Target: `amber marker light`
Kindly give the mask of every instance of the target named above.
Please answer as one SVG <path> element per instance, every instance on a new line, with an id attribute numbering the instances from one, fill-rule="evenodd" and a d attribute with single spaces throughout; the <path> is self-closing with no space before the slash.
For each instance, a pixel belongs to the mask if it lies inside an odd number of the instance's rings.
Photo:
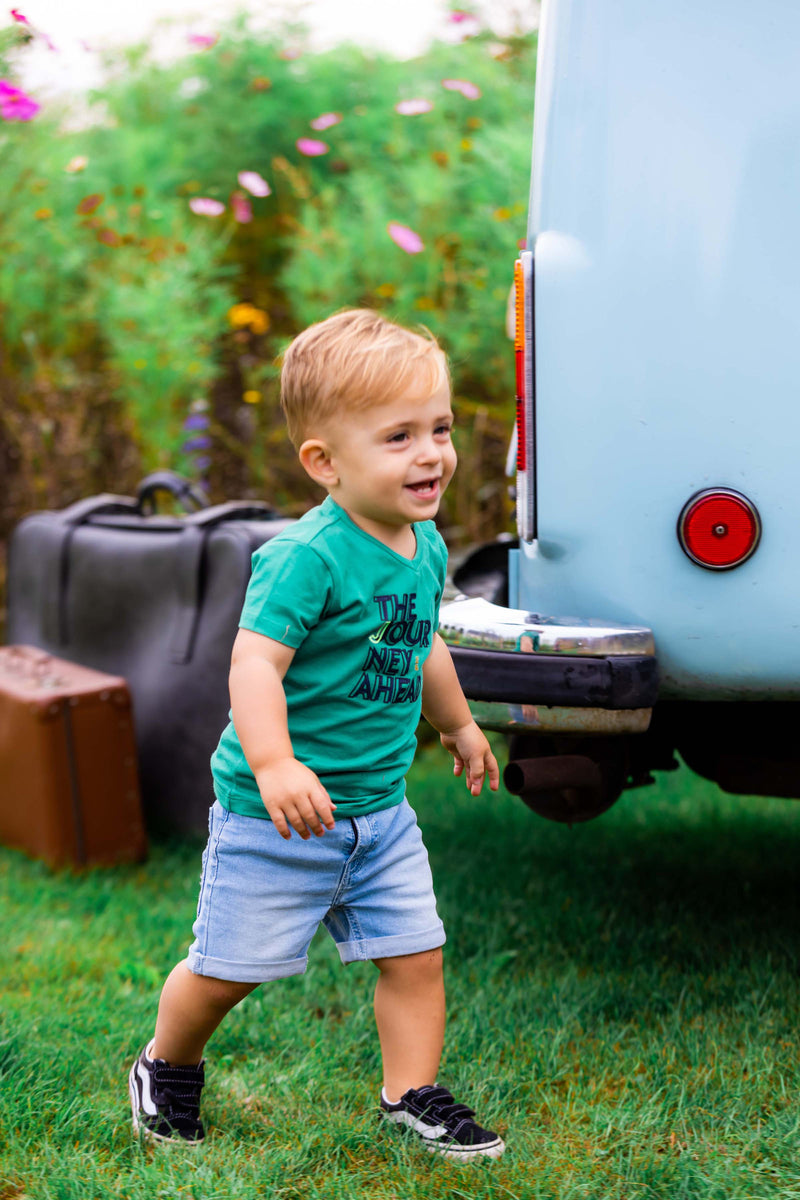
<path id="1" fill-rule="evenodd" d="M 522 262 L 518 259 L 515 264 L 514 275 L 515 307 L 515 336 L 514 340 L 515 360 L 516 394 L 517 456 L 517 470 L 522 473 L 526 468 L 525 392 L 524 367 L 524 351 L 525 347 L 524 334 L 524 276 Z"/>
<path id="2" fill-rule="evenodd" d="M 677 533 L 682 549 L 693 562 L 707 569 L 719 571 L 731 569 L 744 563 L 756 550 L 761 534 L 761 521 L 755 505 L 741 493 L 721 486 L 701 491 L 690 498 L 682 510 L 678 522 Z"/>

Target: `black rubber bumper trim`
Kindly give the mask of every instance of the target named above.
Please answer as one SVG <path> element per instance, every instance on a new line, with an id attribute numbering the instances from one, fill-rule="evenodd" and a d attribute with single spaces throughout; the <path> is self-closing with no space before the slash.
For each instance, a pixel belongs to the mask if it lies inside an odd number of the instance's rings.
<path id="1" fill-rule="evenodd" d="M 655 704 L 658 693 L 658 665 L 655 656 L 612 656 L 604 658 L 513 653 L 452 646 L 450 650 L 465 696 L 474 700 L 570 707 L 588 707 L 610 709 L 628 709 L 649 708 Z"/>

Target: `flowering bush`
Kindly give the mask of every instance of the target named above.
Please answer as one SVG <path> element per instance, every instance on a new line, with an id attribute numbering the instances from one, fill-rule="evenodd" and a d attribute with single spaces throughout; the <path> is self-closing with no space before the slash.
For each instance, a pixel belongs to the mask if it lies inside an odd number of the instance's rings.
<path id="1" fill-rule="evenodd" d="M 277 355 L 302 326 L 346 305 L 372 305 L 407 323 L 426 323 L 450 354 L 462 428 L 459 437 L 466 484 L 449 502 L 452 531 L 480 537 L 508 516 L 500 464 L 511 423 L 513 371 L 504 331 L 505 305 L 518 241 L 523 235 L 529 171 L 535 39 L 527 36 L 499 44 L 487 35 L 433 48 L 417 60 L 402 62 L 344 46 L 323 54 L 308 53 L 296 28 L 271 37 L 256 35 L 243 17 L 214 35 L 195 35 L 186 57 L 165 67 L 140 47 L 128 53 L 94 102 L 89 123 L 65 125 L 16 87 L 0 47 L 0 133 L 4 165 L 0 180 L 0 326 L 5 353 L 0 449 L 22 475 L 43 462 L 41 430 L 69 421 L 107 450 L 83 458 L 84 475 L 47 490 L 49 503 L 89 489 L 87 465 L 103 486 L 121 486 L 102 472 L 134 473 L 162 463 L 203 479 L 215 498 L 260 493 L 288 508 L 303 508 L 311 495 L 286 444 L 277 404 Z M 97 436 L 96 412 L 112 418 L 117 440 Z"/>

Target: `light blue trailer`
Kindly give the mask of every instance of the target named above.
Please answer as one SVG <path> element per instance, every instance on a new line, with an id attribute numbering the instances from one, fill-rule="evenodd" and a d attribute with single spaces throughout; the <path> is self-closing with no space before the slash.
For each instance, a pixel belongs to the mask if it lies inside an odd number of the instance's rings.
<path id="1" fill-rule="evenodd" d="M 796 469 L 800 431 L 800 10 L 785 0 L 650 4 L 637 0 L 545 0 L 538 51 L 533 164 L 527 245 L 517 269 L 519 392 L 518 546 L 492 592 L 445 606 L 441 625 L 479 720 L 514 734 L 507 780 L 533 808 L 560 819 L 581 820 L 607 807 L 624 787 L 648 780 L 650 768 L 670 766 L 676 749 L 698 770 L 731 791 L 800 796 L 800 752 L 793 731 L 800 691 L 800 499 Z M 608 684 L 622 672 L 627 693 Z M 460 584 L 472 592 L 468 563 Z"/>

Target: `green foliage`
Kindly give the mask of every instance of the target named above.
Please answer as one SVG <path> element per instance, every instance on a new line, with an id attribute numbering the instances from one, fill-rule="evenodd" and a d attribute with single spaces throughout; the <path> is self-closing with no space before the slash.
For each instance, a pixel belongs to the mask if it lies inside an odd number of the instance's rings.
<path id="1" fill-rule="evenodd" d="M 409 776 L 409 796 L 419 810 L 447 934 L 448 1029 L 441 1078 L 508 1142 L 502 1160 L 464 1166 L 440 1161 L 376 1120 L 380 1065 L 371 1007 L 375 973 L 368 963 L 343 968 L 325 932 L 312 944 L 307 974 L 260 988 L 228 1016 L 209 1044 L 204 1109 L 210 1136 L 198 1152 L 140 1146 L 131 1136 L 126 1073 L 152 1028 L 162 979 L 185 951 L 195 910 L 200 844 L 156 844 L 143 866 L 57 874 L 8 850 L 0 851 L 0 904 L 5 917 L 4 969 L 0 998 L 0 1196 L 36 1200 L 149 1200 L 153 1197 L 253 1200 L 258 1196 L 318 1200 L 500 1200 L 796 1200 L 800 1195 L 798 1093 L 798 957 L 800 808 L 795 802 L 725 796 L 684 769 L 626 797 L 601 819 L 573 829 L 544 822 L 506 794 L 471 798 L 437 746 L 420 755 Z"/>
<path id="2" fill-rule="evenodd" d="M 217 43 L 164 66 L 140 47 L 109 63 L 108 81 L 83 114 L 44 111 L 32 122 L 0 125 L 0 329 L 5 352 L 0 452 L 5 442 L 21 483 L 18 506 L 40 489 L 22 477 L 36 473 L 29 450 L 43 424 L 86 413 L 102 402 L 118 428 L 134 438 L 140 469 L 162 463 L 206 477 L 215 496 L 263 492 L 286 506 L 305 507 L 310 497 L 283 438 L 277 403 L 276 356 L 297 330 L 343 306 L 370 304 L 407 323 L 425 323 L 440 337 L 449 354 L 462 415 L 461 452 L 465 470 L 487 483 L 481 518 L 490 528 L 473 528 L 476 514 L 451 501 L 450 524 L 468 534 L 491 533 L 508 519 L 500 464 L 511 423 L 512 365 L 504 330 L 505 306 L 518 240 L 525 231 L 536 37 L 510 39 L 499 47 L 485 35 L 456 46 L 436 45 L 420 59 L 403 62 L 347 46 L 319 55 L 308 52 L 303 31 L 289 26 L 261 35 L 241 17 L 222 30 Z M 205 406 L 210 414 L 211 465 L 183 451 L 185 415 Z M 408 254 L 388 236 L 390 221 L 413 228 L 425 245 L 421 253 Z M 258 172 L 272 188 L 269 196 L 249 196 L 237 180 L 241 171 Z M 303 156 L 296 144 L 303 136 L 324 140 L 330 149 L 320 157 Z M 198 215 L 189 202 L 202 196 L 226 205 L 222 216 Z M 407 99 L 428 99 L 434 108 L 419 115 L 400 115 L 394 106 Z M 468 80 L 481 91 L 477 100 L 441 86 L 444 79 Z M 57 477 L 47 494 L 85 491 L 85 481 Z M 342 120 L 317 133 L 310 123 L 325 112 Z M 234 213 L 247 203 L 253 220 L 241 222 Z"/>
<path id="3" fill-rule="evenodd" d="M 368 80 L 353 73 L 330 101 L 343 112 L 343 121 L 329 132 L 334 159 L 314 167 L 326 172 L 303 199 L 298 235 L 281 278 L 302 324 L 345 303 L 382 307 L 406 323 L 426 322 L 442 340 L 453 360 L 456 391 L 501 405 L 509 399 L 509 362 L 503 332 L 510 269 L 524 222 L 530 148 L 527 121 L 519 118 L 523 96 L 530 101 L 531 69 L 522 86 L 510 66 L 490 59 L 483 43 L 467 44 L 454 50 L 441 48 L 416 64 L 381 62 Z M 420 254 L 409 255 L 386 236 L 389 221 L 412 227 L 426 247 Z M 440 81 L 459 71 L 484 92 L 478 101 L 442 88 Z M 433 111 L 413 116 L 399 115 L 393 108 L 403 97 L 432 100 Z M 517 117 L 509 130 L 509 113 Z"/>
<path id="4" fill-rule="evenodd" d="M 146 466 L 173 459 L 181 444 L 181 418 L 195 389 L 209 386 L 215 371 L 215 347 L 230 301 L 219 262 L 219 243 L 175 197 L 157 195 L 151 199 L 135 161 L 120 154 L 116 162 L 94 152 L 95 131 L 61 137 L 52 123 L 43 119 L 4 129 L 7 168 L 0 177 L 0 233 L 2 252 L 0 271 L 0 311 L 8 363 L 21 392 L 44 375 L 54 389 L 75 387 L 76 379 L 104 374 L 135 422 Z M 78 170 L 64 170 L 77 160 Z"/>

